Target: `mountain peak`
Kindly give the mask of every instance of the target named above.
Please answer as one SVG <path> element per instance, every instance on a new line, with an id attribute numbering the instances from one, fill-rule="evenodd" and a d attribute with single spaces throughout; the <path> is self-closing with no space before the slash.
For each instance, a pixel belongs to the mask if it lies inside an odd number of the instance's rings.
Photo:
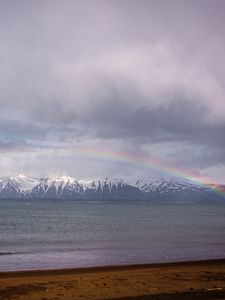
<path id="1" fill-rule="evenodd" d="M 58 182 L 70 182 L 68 181 L 72 182 L 77 180 L 76 178 L 64 175 L 62 176 L 49 176 L 45 178 L 46 180 Z"/>

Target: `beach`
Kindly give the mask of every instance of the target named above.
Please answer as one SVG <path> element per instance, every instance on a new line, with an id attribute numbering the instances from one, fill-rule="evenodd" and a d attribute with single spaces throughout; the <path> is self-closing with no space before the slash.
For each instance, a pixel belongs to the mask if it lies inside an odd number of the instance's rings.
<path id="1" fill-rule="evenodd" d="M 225 259 L 219 260 L 209 260 L 201 261 L 158 264 L 119 266 L 96 267 L 88 268 L 29 271 L 9 272 L 0 272 L 0 300 L 13 299 L 45 300 L 70 299 L 145 299 L 180 299 L 225 299 Z"/>

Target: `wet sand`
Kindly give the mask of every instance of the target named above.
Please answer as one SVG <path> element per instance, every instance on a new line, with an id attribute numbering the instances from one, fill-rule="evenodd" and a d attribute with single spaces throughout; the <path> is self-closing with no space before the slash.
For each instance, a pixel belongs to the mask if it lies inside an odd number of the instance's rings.
<path id="1" fill-rule="evenodd" d="M 70 299 L 121 299 L 145 300 L 149 299 L 160 300 L 173 299 L 177 300 L 208 299 L 225 299 L 225 259 L 221 260 L 213 260 L 193 262 L 162 264 L 141 265 L 129 266 L 118 266 L 77 269 L 48 270 L 38 271 L 10 272 L 0 272 L 0 300 L 13 299 L 17 299 L 32 300 L 36 299 L 45 300 Z"/>

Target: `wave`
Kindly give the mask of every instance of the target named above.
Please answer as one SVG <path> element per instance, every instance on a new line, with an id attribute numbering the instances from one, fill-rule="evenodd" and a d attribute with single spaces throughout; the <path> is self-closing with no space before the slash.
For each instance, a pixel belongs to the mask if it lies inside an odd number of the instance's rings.
<path id="1" fill-rule="evenodd" d="M 0 252 L 0 256 L 8 255 L 12 255 L 25 254 L 30 253 L 28 252 Z"/>

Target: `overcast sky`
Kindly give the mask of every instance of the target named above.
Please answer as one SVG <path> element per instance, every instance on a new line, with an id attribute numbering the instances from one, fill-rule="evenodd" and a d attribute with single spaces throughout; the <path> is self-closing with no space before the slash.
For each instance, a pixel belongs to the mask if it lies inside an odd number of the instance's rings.
<path id="1" fill-rule="evenodd" d="M 1 175 L 20 173 L 33 176 L 66 175 L 85 178 L 110 175 L 117 177 L 138 176 L 147 171 L 131 165 L 89 156 L 76 155 L 76 151 L 67 151 L 81 147 L 93 147 L 99 151 L 121 151 L 133 154 L 138 157 L 143 155 L 157 158 L 182 168 L 211 177 L 219 181 L 225 181 L 225 0 L 219 0 L 79 0 L 68 1 L 28 0 L 0 0 L 0 163 Z"/>

